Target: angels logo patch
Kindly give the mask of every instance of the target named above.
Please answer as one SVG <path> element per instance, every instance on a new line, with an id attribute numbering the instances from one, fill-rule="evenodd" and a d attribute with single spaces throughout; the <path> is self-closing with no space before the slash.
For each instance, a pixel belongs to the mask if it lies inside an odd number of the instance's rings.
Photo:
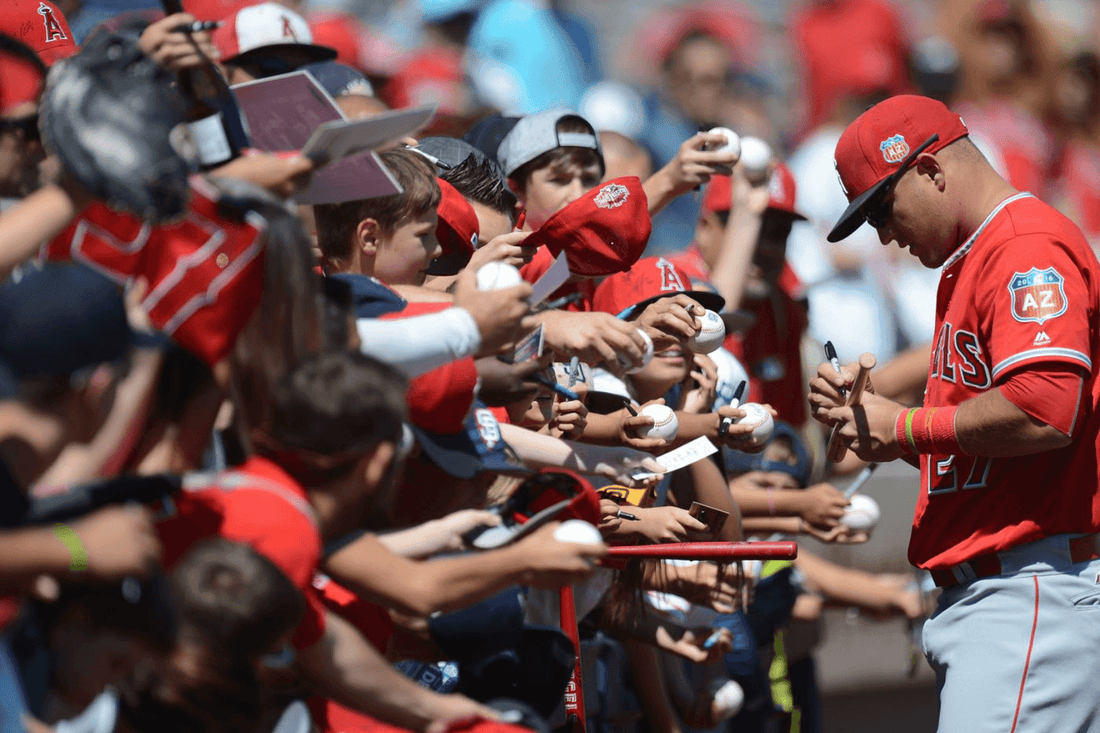
<path id="1" fill-rule="evenodd" d="M 880 149 L 886 162 L 894 164 L 902 162 L 911 151 L 904 137 L 899 133 L 883 141 L 880 145 Z"/>
<path id="2" fill-rule="evenodd" d="M 616 208 L 621 206 L 627 201 L 629 194 L 629 190 L 624 186 L 620 184 L 609 184 L 600 189 L 594 199 L 594 201 L 598 207 L 608 209 Z"/>
<path id="3" fill-rule="evenodd" d="M 1013 274 L 1008 287 L 1012 301 L 1012 316 L 1019 322 L 1035 322 L 1041 325 L 1045 322 L 1061 315 L 1067 311 L 1068 303 L 1064 289 L 1064 278 L 1051 266 L 1042 270 L 1032 268 L 1024 273 L 1017 272 Z"/>

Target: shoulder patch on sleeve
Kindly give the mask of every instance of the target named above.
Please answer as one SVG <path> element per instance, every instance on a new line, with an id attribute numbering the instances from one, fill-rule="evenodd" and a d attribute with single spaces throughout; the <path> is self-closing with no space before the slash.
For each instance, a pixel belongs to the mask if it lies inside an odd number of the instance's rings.
<path id="1" fill-rule="evenodd" d="M 1012 316 L 1019 322 L 1035 322 L 1041 325 L 1065 313 L 1069 303 L 1065 293 L 1063 277 L 1053 266 L 1042 270 L 1033 267 L 1026 272 L 1014 272 L 1010 280 L 1008 287 L 1012 305 Z"/>

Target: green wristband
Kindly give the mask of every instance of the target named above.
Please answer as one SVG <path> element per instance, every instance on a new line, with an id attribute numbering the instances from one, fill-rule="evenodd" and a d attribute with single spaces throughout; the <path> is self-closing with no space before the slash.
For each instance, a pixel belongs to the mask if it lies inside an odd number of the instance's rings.
<path id="1" fill-rule="evenodd" d="M 65 524 L 54 524 L 53 531 L 58 540 L 69 550 L 71 560 L 70 569 L 73 573 L 78 573 L 88 569 L 88 556 L 85 548 L 79 537 L 73 529 Z"/>
<path id="2" fill-rule="evenodd" d="M 907 442 L 910 449 L 915 453 L 917 452 L 917 448 L 912 428 L 914 417 L 917 411 L 916 407 L 907 411 L 905 423 L 905 433 Z"/>

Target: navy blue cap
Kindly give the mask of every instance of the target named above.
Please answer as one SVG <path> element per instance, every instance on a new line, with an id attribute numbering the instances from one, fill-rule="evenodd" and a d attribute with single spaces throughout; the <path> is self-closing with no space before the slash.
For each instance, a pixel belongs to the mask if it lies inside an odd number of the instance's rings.
<path id="1" fill-rule="evenodd" d="M 369 276 L 358 274 L 337 274 L 327 276 L 327 278 L 345 283 L 351 288 L 351 305 L 356 318 L 377 318 L 390 313 L 399 312 L 405 309 L 408 305 L 407 301 L 394 291 L 377 280 Z"/>
<path id="2" fill-rule="evenodd" d="M 496 418 L 483 402 L 475 400 L 473 407 L 465 422 L 463 431 L 450 435 L 429 432 L 411 424 L 419 443 L 429 459 L 448 474 L 459 479 L 469 479 L 485 472 L 505 473 L 511 475 L 526 475 L 534 473 L 515 458 L 503 438 Z"/>
<path id="3" fill-rule="evenodd" d="M 794 463 L 764 459 L 766 449 L 757 453 L 747 453 L 723 447 L 722 452 L 726 473 L 740 473 L 752 471 L 772 471 L 785 473 L 793 477 L 803 489 L 809 482 L 812 466 L 811 456 L 801 436 L 790 424 L 776 419 L 770 443 L 781 437 L 787 438 L 791 442 Z"/>
<path id="4" fill-rule="evenodd" d="M 512 130 L 521 118 L 514 116 L 504 116 L 497 112 L 480 120 L 471 127 L 463 137 L 465 141 L 481 151 L 492 160 L 499 162 L 497 155 L 501 142 Z"/>
<path id="5" fill-rule="evenodd" d="M 374 89 L 370 82 L 362 73 L 351 67 L 335 61 L 323 61 L 306 65 L 300 68 L 309 72 L 329 95 L 335 98 L 347 95 L 355 95 L 375 97 Z"/>
<path id="6" fill-rule="evenodd" d="M 117 285 L 105 276 L 84 265 L 72 262 L 46 263 L 41 269 L 30 269 L 20 280 L 0 286 L 0 360 L 16 379 L 39 376 L 68 376 L 81 369 L 121 358 L 127 353 L 133 338 L 126 316 L 123 298 Z"/>

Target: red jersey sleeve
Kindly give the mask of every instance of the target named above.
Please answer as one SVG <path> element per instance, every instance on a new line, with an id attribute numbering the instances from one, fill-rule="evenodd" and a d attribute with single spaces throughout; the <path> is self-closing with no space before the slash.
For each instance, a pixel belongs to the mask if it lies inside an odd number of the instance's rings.
<path id="1" fill-rule="evenodd" d="M 1029 234 L 1013 238 L 991 252 L 980 277 L 990 286 L 992 300 L 983 326 L 988 336 L 989 359 L 993 383 L 1002 383 L 1012 371 L 1022 366 L 1038 362 L 1060 362 L 1078 365 L 1091 370 L 1090 324 L 1097 316 L 1091 304 L 1089 284 L 1070 248 L 1051 235 Z M 956 340 L 968 338 L 964 331 L 956 334 Z"/>

